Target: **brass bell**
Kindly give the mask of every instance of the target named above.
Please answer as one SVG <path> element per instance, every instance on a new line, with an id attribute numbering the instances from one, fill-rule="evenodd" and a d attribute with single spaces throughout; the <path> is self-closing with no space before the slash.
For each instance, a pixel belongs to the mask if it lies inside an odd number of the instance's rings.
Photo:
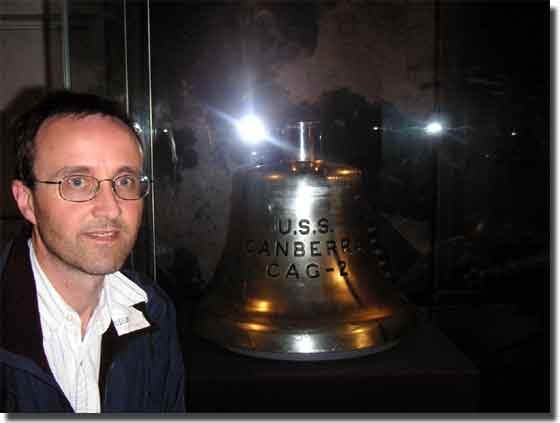
<path id="1" fill-rule="evenodd" d="M 229 233 L 223 255 L 207 292 L 201 300 L 195 319 L 195 331 L 201 336 L 230 350 L 257 357 L 287 360 L 324 360 L 355 357 L 387 349 L 395 345 L 415 320 L 415 310 L 384 277 L 375 242 L 368 231 L 370 213 L 362 191 L 360 170 L 350 166 L 318 160 L 314 155 L 319 138 L 317 122 L 300 122 L 293 129 L 296 135 L 297 146 L 294 159 L 271 164 L 251 166 L 240 170 L 234 175 Z"/>

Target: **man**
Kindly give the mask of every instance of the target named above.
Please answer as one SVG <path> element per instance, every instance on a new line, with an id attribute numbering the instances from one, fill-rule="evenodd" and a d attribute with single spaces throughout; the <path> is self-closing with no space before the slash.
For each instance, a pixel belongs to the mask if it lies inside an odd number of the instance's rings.
<path id="1" fill-rule="evenodd" d="M 119 271 L 134 245 L 141 220 L 144 197 L 149 193 L 151 181 L 142 173 L 143 159 L 142 145 L 126 115 L 112 102 L 92 95 L 61 91 L 49 95 L 19 119 L 15 126 L 17 178 L 12 184 L 13 195 L 23 216 L 31 225 L 31 234 L 12 241 L 0 259 L 0 412 L 184 412 L 184 368 L 178 342 L 174 308 L 166 294 L 152 281 L 141 280 L 137 274 Z"/>

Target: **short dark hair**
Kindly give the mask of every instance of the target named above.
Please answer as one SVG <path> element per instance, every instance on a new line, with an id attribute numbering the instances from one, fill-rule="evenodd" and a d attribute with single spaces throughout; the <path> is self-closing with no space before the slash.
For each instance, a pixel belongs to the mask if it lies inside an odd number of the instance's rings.
<path id="1" fill-rule="evenodd" d="M 36 136 L 42 124 L 50 118 L 67 116 L 84 117 L 94 115 L 108 116 L 119 120 L 132 130 L 141 149 L 143 147 L 132 121 L 120 104 L 115 101 L 92 94 L 74 92 L 67 90 L 58 90 L 47 94 L 29 110 L 17 118 L 12 127 L 12 134 L 14 138 L 16 163 L 16 173 L 15 177 L 31 188 L 34 186 L 35 178 L 33 170 L 36 146 Z"/>

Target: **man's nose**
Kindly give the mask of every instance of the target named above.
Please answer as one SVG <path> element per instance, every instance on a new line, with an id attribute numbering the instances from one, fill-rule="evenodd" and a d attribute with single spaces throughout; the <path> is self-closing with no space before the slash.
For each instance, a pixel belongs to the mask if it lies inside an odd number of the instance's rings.
<path id="1" fill-rule="evenodd" d="M 104 217 L 112 219 L 116 218 L 121 215 L 122 212 L 119 199 L 113 191 L 112 182 L 111 180 L 100 180 L 99 190 L 93 200 L 94 204 L 93 213 L 95 217 Z"/>

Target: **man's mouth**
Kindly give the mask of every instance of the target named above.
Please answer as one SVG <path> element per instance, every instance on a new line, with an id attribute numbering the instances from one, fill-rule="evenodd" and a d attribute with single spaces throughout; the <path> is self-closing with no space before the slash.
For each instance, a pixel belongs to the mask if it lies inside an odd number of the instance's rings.
<path id="1" fill-rule="evenodd" d="M 113 241 L 117 239 L 119 235 L 119 231 L 113 230 L 109 231 L 105 230 L 101 231 L 99 231 L 87 232 L 85 235 L 95 240 L 100 241 L 107 241 L 105 242 Z"/>

